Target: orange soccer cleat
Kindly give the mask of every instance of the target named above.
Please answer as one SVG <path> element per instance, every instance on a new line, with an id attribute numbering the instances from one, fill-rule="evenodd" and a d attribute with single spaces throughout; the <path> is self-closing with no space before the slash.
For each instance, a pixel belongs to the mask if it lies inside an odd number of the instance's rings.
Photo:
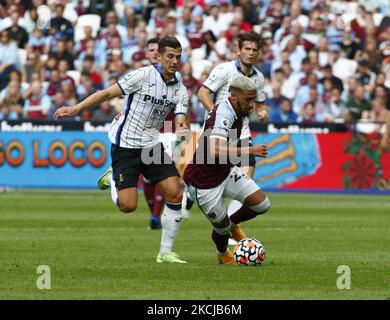
<path id="1" fill-rule="evenodd" d="M 234 258 L 232 253 L 228 250 L 227 251 L 227 252 L 223 254 L 217 253 L 217 256 L 219 263 L 223 264 L 228 265 L 236 264 L 236 262 Z"/>
<path id="2" fill-rule="evenodd" d="M 241 228 L 239 224 L 233 226 L 230 231 L 231 235 L 232 238 L 238 242 L 243 239 L 247 237 L 246 236 L 244 232 Z"/>

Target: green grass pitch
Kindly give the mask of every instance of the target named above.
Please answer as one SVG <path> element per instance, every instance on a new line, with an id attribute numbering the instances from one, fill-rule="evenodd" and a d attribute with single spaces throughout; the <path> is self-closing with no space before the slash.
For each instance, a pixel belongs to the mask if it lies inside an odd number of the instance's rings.
<path id="1" fill-rule="evenodd" d="M 187 261 L 187 265 L 158 265 L 155 260 L 160 240 L 160 231 L 146 231 L 149 215 L 142 193 L 139 198 L 139 206 L 136 213 L 125 215 L 116 210 L 111 201 L 109 192 L 97 191 L 29 190 L 18 190 L 0 194 L 0 299 L 257 299 L 390 299 L 390 196 L 295 194 L 269 193 L 273 208 L 268 213 L 242 225 L 248 236 L 256 238 L 263 242 L 267 255 L 264 264 L 259 267 L 222 266 L 217 263 L 214 246 L 210 237 L 211 226 L 197 208 L 192 210 L 190 220 L 184 220 L 174 248 Z M 36 269 L 40 265 L 48 265 L 51 271 L 51 290 L 39 290 L 36 283 L 39 276 Z M 348 265 L 351 271 L 351 289 L 337 289 L 336 282 L 340 275 L 336 272 L 339 265 Z"/>

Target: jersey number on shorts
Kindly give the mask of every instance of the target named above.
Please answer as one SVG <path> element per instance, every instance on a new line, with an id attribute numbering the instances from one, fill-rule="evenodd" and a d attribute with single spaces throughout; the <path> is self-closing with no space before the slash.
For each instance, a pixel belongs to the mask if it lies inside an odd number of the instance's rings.
<path id="1" fill-rule="evenodd" d="M 239 175 L 235 174 L 233 175 L 234 181 L 235 182 L 236 182 L 242 178 L 243 177 L 245 176 L 243 175 Z"/>

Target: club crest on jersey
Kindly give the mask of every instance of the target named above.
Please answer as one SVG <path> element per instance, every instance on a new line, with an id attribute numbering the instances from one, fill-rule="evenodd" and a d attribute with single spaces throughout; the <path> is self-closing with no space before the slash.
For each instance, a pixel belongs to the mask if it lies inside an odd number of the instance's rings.
<path id="1" fill-rule="evenodd" d="M 174 89 L 174 93 L 173 91 L 172 97 L 175 97 L 177 94 L 179 90 L 180 89 Z"/>
<path id="2" fill-rule="evenodd" d="M 228 119 L 224 118 L 222 118 L 221 121 L 221 126 L 224 128 L 228 127 L 229 123 Z"/>
<path id="3" fill-rule="evenodd" d="M 145 95 L 143 101 L 146 102 L 148 101 L 153 104 L 167 107 L 171 108 L 175 108 L 176 107 L 176 103 L 172 102 L 168 100 L 166 100 L 166 95 L 162 96 L 163 99 L 158 99 L 154 97 L 149 95 Z"/>

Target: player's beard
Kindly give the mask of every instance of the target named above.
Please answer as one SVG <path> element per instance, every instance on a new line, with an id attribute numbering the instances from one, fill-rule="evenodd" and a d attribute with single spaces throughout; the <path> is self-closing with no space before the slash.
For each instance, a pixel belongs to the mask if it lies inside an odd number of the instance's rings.
<path id="1" fill-rule="evenodd" d="M 242 106 L 238 99 L 237 99 L 236 103 L 239 111 L 242 116 L 247 116 L 251 113 L 249 112 L 247 112 Z"/>

